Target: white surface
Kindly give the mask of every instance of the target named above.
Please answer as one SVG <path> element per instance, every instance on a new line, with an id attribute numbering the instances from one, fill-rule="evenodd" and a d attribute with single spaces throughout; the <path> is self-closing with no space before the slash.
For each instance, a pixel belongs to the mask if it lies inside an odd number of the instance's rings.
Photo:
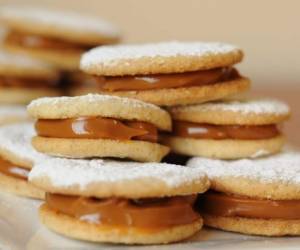
<path id="1" fill-rule="evenodd" d="M 37 209 L 40 203 L 39 201 L 16 197 L 5 193 L 0 193 L 0 250 L 51 250 L 87 250 L 100 249 L 130 250 L 136 249 L 149 250 L 190 250 L 202 249 L 225 250 L 247 250 L 278 249 L 282 250 L 293 249 L 299 249 L 300 241 L 300 237 L 289 237 L 273 238 L 248 236 L 237 234 L 229 233 L 208 229 L 203 230 L 192 238 L 185 242 L 174 244 L 159 246 L 129 246 L 102 244 L 95 244 L 68 239 L 51 232 L 38 222 Z"/>

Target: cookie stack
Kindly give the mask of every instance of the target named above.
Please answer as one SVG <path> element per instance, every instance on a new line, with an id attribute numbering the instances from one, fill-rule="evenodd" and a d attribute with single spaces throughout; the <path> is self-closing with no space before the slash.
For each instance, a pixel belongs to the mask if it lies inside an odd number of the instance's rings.
<path id="1" fill-rule="evenodd" d="M 290 114 L 289 108 L 285 103 L 270 99 L 228 98 L 228 96 L 242 92 L 249 87 L 249 81 L 240 75 L 233 65 L 241 61 L 243 54 L 238 48 L 227 44 L 205 43 L 187 43 L 171 42 L 167 43 L 136 45 L 123 45 L 111 47 L 96 48 L 83 55 L 81 62 L 81 70 L 95 77 L 97 84 L 92 88 L 81 87 L 77 93 L 93 91 L 113 95 L 130 97 L 166 107 L 173 119 L 172 133 L 165 133 L 161 138 L 161 143 L 170 147 L 173 153 L 188 156 L 199 156 L 190 160 L 187 165 L 204 171 L 212 181 L 211 191 L 200 197 L 198 203 L 199 211 L 204 214 L 204 223 L 215 228 L 244 233 L 268 235 L 299 235 L 298 215 L 294 213 L 299 198 L 297 189 L 299 185 L 297 181 L 288 181 L 280 176 L 292 176 L 289 168 L 293 168 L 295 175 L 298 170 L 298 153 L 282 152 L 284 140 L 281 124 L 289 118 Z M 250 178 L 247 174 L 250 169 L 255 169 L 256 174 Z M 284 187 L 279 195 L 279 189 L 278 185 Z M 275 207 L 279 211 L 269 214 Z M 294 192 L 290 196 L 289 191 Z"/>
<path id="2" fill-rule="evenodd" d="M 37 162 L 30 174 L 30 182 L 46 192 L 46 199 L 40 210 L 40 220 L 49 228 L 64 235 L 78 239 L 93 241 L 133 244 L 154 244 L 178 241 L 191 236 L 200 230 L 203 223 L 200 214 L 193 209 L 198 194 L 206 191 L 209 187 L 209 182 L 205 174 L 197 169 L 189 169 L 182 166 L 158 163 L 169 152 L 169 148 L 158 141 L 159 132 L 171 130 L 171 119 L 168 113 L 157 106 L 137 100 L 105 95 L 89 95 L 84 96 L 43 98 L 33 101 L 28 107 L 29 114 L 36 119 L 35 126 L 37 135 L 33 138 L 32 143 L 36 150 L 49 155 L 58 157 Z M 134 161 L 129 162 L 123 161 L 129 159 Z"/>

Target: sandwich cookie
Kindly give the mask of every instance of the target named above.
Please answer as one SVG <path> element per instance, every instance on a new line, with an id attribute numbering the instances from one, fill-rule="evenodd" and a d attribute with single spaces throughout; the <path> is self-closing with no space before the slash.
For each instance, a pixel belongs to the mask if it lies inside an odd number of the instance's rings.
<path id="1" fill-rule="evenodd" d="M 22 122 L 30 120 L 30 119 L 27 113 L 25 106 L 17 105 L 0 105 L 0 125 L 2 125 L 16 123 Z"/>
<path id="2" fill-rule="evenodd" d="M 276 153 L 280 151 L 284 143 L 284 138 L 280 129 L 279 125 L 288 118 L 290 114 L 289 107 L 284 103 L 276 100 L 266 99 L 247 99 L 243 100 L 229 100 L 196 105 L 182 106 L 174 107 L 169 109 L 173 119 L 173 129 L 172 133 L 164 137 L 164 143 L 169 146 L 173 152 L 184 155 L 193 156 L 199 156 L 224 159 L 235 159 L 248 157 L 253 158 Z"/>
<path id="3" fill-rule="evenodd" d="M 37 57 L 53 64 L 62 69 L 71 70 L 77 69 L 79 65 L 79 60 L 82 53 L 97 45 L 116 43 L 119 39 L 119 31 L 112 25 L 97 17 L 85 16 L 77 13 L 67 12 L 61 12 L 56 10 L 52 10 L 23 6 L 5 6 L 0 9 L 0 20 L 9 30 L 4 40 L 5 47 L 11 50 L 28 54 Z"/>
<path id="4" fill-rule="evenodd" d="M 231 45 L 218 43 L 190 42 L 166 42 L 153 44 L 131 45 L 105 46 L 93 49 L 82 56 L 80 64 L 81 70 L 88 74 L 86 81 L 81 80 L 82 87 L 78 86 L 74 89 L 74 94 L 92 92 L 98 92 L 113 95 L 131 97 L 162 106 L 170 106 L 175 105 L 200 103 L 221 98 L 247 90 L 250 84 L 248 79 L 241 77 L 233 65 L 242 60 L 243 54 L 241 50 Z"/>
<path id="5" fill-rule="evenodd" d="M 0 104 L 26 104 L 34 99 L 45 96 L 56 96 L 60 94 L 58 89 L 59 77 L 58 71 L 46 64 L 34 59 L 16 54 L 11 53 L 4 51 L 0 51 Z"/>
<path id="6" fill-rule="evenodd" d="M 211 182 L 211 190 L 199 198 L 197 206 L 204 218 L 204 224 L 219 229 L 247 234 L 264 235 L 269 236 L 300 235 L 300 153 L 295 151 L 285 151 L 276 155 L 253 160 L 247 159 L 231 161 L 218 160 L 196 157 L 189 160 L 187 166 L 198 169 L 205 172 L 208 176 Z"/>
<path id="7" fill-rule="evenodd" d="M 138 100 L 105 95 L 90 94 L 85 96 L 73 97 L 43 98 L 35 100 L 28 106 L 28 111 L 31 116 L 37 119 L 35 125 L 37 136 L 33 138 L 32 143 L 35 148 L 40 152 L 52 155 L 73 158 L 104 157 L 129 158 L 138 161 L 149 161 L 158 162 L 169 152 L 169 148 L 158 143 L 158 130 L 171 131 L 171 119 L 168 113 L 164 110 L 154 105 L 142 102 Z"/>
<path id="8" fill-rule="evenodd" d="M 47 158 L 34 150 L 31 145 L 31 139 L 34 134 L 33 123 L 19 123 L 21 124 L 8 125 L 0 127 L 0 189 L 17 195 L 40 199 L 44 199 L 44 191 L 37 188 L 28 182 L 28 175 L 35 161 Z"/>
<path id="9" fill-rule="evenodd" d="M 209 188 L 209 182 L 206 176 L 199 170 L 172 164 L 154 163 L 121 162 L 98 160 L 76 160 L 57 158 L 44 162 L 37 163 L 30 174 L 29 179 L 36 186 L 46 191 L 46 201 L 40 208 L 39 213 L 41 222 L 54 231 L 69 237 L 90 241 L 135 244 L 159 244 L 179 241 L 194 235 L 202 226 L 201 215 L 194 210 L 194 205 L 197 193 L 203 193 Z"/>

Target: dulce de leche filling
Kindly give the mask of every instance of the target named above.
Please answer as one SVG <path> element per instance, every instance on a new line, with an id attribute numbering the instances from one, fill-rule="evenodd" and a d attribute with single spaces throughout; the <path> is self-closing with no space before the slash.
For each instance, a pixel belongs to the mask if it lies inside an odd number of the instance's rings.
<path id="1" fill-rule="evenodd" d="M 5 175 L 20 179 L 27 180 L 29 172 L 29 170 L 27 169 L 12 163 L 0 157 L 0 173 L 4 174 Z"/>
<path id="2" fill-rule="evenodd" d="M 262 200 L 238 196 L 224 194 L 224 193 L 213 192 L 209 192 L 200 196 L 200 198 L 197 202 L 197 208 L 202 212 L 207 214 L 212 215 L 227 217 L 244 217 L 248 218 L 269 219 L 300 219 L 300 200 L 270 200 L 260 199 Z"/>
<path id="3" fill-rule="evenodd" d="M 257 126 L 239 125 L 221 125 L 205 124 L 197 123 L 182 121 L 173 121 L 173 135 L 181 137 L 200 139 L 239 139 L 244 140 L 267 139 L 275 137 L 280 134 L 280 132 L 276 125 L 261 125 Z"/>
<path id="4" fill-rule="evenodd" d="M 196 199 L 195 195 L 167 198 L 142 199 L 136 200 L 132 200 L 120 198 L 111 198 L 105 199 L 89 198 L 77 196 L 70 196 L 46 193 L 46 203 L 48 207 L 58 212 L 77 218 L 77 219 L 97 224 L 130 227 L 130 226 L 148 229 L 167 227 L 192 223 L 200 218 L 199 214 L 195 211 L 193 207 Z"/>
<path id="5" fill-rule="evenodd" d="M 229 67 L 225 67 L 223 68 L 218 68 L 214 69 L 182 73 L 164 74 L 143 75 L 127 76 L 114 77 L 106 76 L 89 76 L 81 74 L 76 74 L 73 76 L 71 76 L 71 80 L 72 84 L 80 86 L 95 88 L 99 89 L 99 90 L 112 92 L 115 91 L 133 91 L 146 90 L 161 89 L 172 88 L 187 87 L 208 85 L 230 80 L 238 77 L 239 75 L 236 69 Z"/>
<path id="6" fill-rule="evenodd" d="M 38 136 L 46 137 L 63 138 L 71 138 L 94 139 L 99 139 L 132 140 L 140 140 L 154 142 L 158 141 L 158 132 L 156 127 L 150 123 L 137 121 L 122 121 L 115 119 L 110 118 L 94 117 L 78 117 L 80 118 L 57 119 L 39 119 L 35 124 L 35 128 L 37 132 Z"/>
<path id="7" fill-rule="evenodd" d="M 88 50 L 92 48 L 91 46 L 76 43 L 63 40 L 60 39 L 47 37 L 39 35 L 23 33 L 15 31 L 11 31 L 6 34 L 4 41 L 4 42 L 8 44 L 13 44 L 24 47 L 31 48 L 51 49 L 62 50 L 77 50 L 81 51 L 84 50 Z"/>

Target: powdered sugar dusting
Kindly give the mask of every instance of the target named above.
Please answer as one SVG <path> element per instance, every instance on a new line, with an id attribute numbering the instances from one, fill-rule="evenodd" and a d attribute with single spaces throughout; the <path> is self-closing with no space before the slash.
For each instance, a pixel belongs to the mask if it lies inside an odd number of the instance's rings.
<path id="1" fill-rule="evenodd" d="M 193 112 L 197 112 L 205 111 L 203 112 L 216 111 L 229 111 L 236 112 L 244 114 L 254 113 L 255 114 L 265 114 L 284 115 L 289 114 L 290 110 L 289 106 L 285 103 L 281 101 L 273 99 L 245 99 L 243 100 L 236 100 L 220 101 L 207 103 L 196 105 L 191 105 L 179 107 L 176 107 L 172 109 L 175 112 L 189 111 Z"/>
<path id="2" fill-rule="evenodd" d="M 0 129 L 0 148 L 10 152 L 17 157 L 30 161 L 34 163 L 35 162 L 46 158 L 46 156 L 37 152 L 31 145 L 31 140 L 35 133 L 33 126 L 33 123 L 25 122 L 27 123 L 22 123 L 18 124 L 1 126 Z"/>
<path id="3" fill-rule="evenodd" d="M 81 59 L 81 68 L 83 69 L 88 68 L 92 65 L 98 64 L 109 65 L 113 65 L 120 60 L 125 59 L 136 59 L 146 57 L 150 58 L 159 56 L 160 57 L 173 57 L 181 55 L 184 56 L 193 56 L 202 57 L 213 55 L 221 54 L 225 54 L 231 52 L 235 52 L 239 49 L 232 45 L 221 43 L 190 42 L 186 42 L 170 41 L 172 42 L 151 43 L 147 44 L 133 45 L 135 44 L 128 45 L 106 46 L 98 47 L 91 50 L 83 55 Z"/>
<path id="4" fill-rule="evenodd" d="M 26 111 L 26 107 L 25 106 L 15 105 L 1 105 L 0 108 L 0 119 L 9 117 L 13 117 L 18 116 L 18 117 L 26 119 L 28 116 Z"/>
<path id="5" fill-rule="evenodd" d="M 266 183 L 276 183 L 280 182 L 288 184 L 300 184 L 300 153 L 296 151 L 286 150 L 279 154 L 267 157 L 255 159 L 245 159 L 229 161 L 195 157 L 188 161 L 187 166 L 198 169 L 206 173 L 210 179 L 221 177 L 232 177 L 237 178 L 242 177 L 260 181 Z"/>
<path id="6" fill-rule="evenodd" d="M 152 104 L 143 102 L 135 99 L 131 99 L 124 97 L 120 97 L 107 95 L 95 94 L 89 94 L 87 95 L 71 97 L 63 96 L 65 97 L 47 97 L 41 98 L 34 100 L 28 105 L 27 109 L 29 110 L 32 108 L 37 107 L 43 105 L 65 105 L 63 106 L 71 105 L 77 102 L 86 102 L 92 104 L 97 103 L 95 104 L 99 104 L 107 102 L 120 102 L 124 104 L 125 105 L 129 105 L 136 108 L 144 107 L 147 108 L 155 109 L 159 110 L 160 108 L 159 107 Z"/>
<path id="7" fill-rule="evenodd" d="M 75 32 L 92 32 L 100 35 L 104 35 L 113 37 L 117 37 L 119 33 L 118 29 L 110 23 L 98 17 L 89 15 L 89 16 L 73 12 L 67 11 L 63 11 L 44 9 L 35 7 L 25 6 L 5 6 L 0 9 L 0 16 L 3 18 L 18 20 L 35 24 L 51 26 L 51 27 L 61 29 L 71 30 Z"/>
<path id="8" fill-rule="evenodd" d="M 177 187 L 184 184 L 202 182 L 205 175 L 202 171 L 177 165 L 173 165 L 164 163 L 148 163 L 126 162 L 122 162 L 98 160 L 78 160 L 55 158 L 53 158 L 45 162 L 40 162 L 35 165 L 29 176 L 29 180 L 32 181 L 37 178 L 45 177 L 49 178 L 53 186 L 58 187 L 66 187 L 75 185 L 80 187 L 83 191 L 88 184 L 103 183 L 118 184 L 119 181 L 133 181 L 142 178 L 153 178 L 165 183 L 168 187 Z"/>

